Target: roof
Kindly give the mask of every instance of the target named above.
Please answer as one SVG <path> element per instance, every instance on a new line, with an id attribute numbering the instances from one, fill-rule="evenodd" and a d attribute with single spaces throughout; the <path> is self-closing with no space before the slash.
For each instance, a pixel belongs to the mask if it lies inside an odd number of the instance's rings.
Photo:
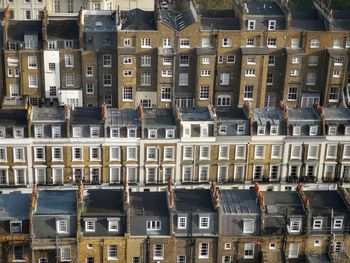
<path id="1" fill-rule="evenodd" d="M 60 108 L 54 107 L 45 107 L 41 108 L 34 106 L 32 108 L 33 115 L 32 116 L 32 120 L 35 121 L 65 121 L 65 111 L 63 107 L 58 107 Z"/>
<path id="2" fill-rule="evenodd" d="M 49 19 L 48 22 L 47 29 L 47 33 L 48 39 L 79 39 L 79 28 L 78 19 L 76 18 L 74 19 L 57 19 L 53 20 Z"/>
<path id="3" fill-rule="evenodd" d="M 324 22 L 320 19 L 319 19 L 314 11 L 292 11 L 291 29 L 301 30 L 310 31 L 326 31 L 326 28 Z"/>
<path id="4" fill-rule="evenodd" d="M 123 190 L 107 189 L 90 189 L 84 192 L 84 202 L 83 206 L 84 206 L 82 213 L 85 216 L 91 216 L 123 214 L 124 213 L 123 198 Z"/>
<path id="5" fill-rule="evenodd" d="M 108 113 L 106 123 L 110 126 L 139 126 L 140 124 L 140 119 L 137 110 L 129 109 L 124 109 L 108 108 Z"/>
<path id="6" fill-rule="evenodd" d="M 289 47 L 285 48 L 285 50 L 288 56 L 289 55 L 305 55 L 305 52 L 303 48 L 287 48 Z"/>
<path id="7" fill-rule="evenodd" d="M 310 202 L 311 211 L 316 214 L 324 214 L 322 213 L 330 214 L 332 209 L 335 212 L 346 213 L 348 208 L 347 207 L 339 193 L 336 191 L 328 191 L 325 190 L 321 191 L 304 191 L 305 195 L 309 198 Z"/>
<path id="8" fill-rule="evenodd" d="M 6 219 L 10 220 L 14 219 L 21 220 L 28 219 L 29 217 L 29 208 L 31 200 L 31 194 L 25 194 L 18 191 L 14 192 L 13 192 L 6 194 L 0 194 L 0 220 L 6 220 Z"/>
<path id="9" fill-rule="evenodd" d="M 193 189 L 189 190 L 183 189 L 174 190 L 175 207 L 176 211 L 181 212 L 185 212 L 206 213 L 215 212 L 215 210 L 212 203 L 212 199 L 211 194 L 209 189 Z"/>
<path id="10" fill-rule="evenodd" d="M 347 50 L 346 49 L 332 48 L 327 48 L 327 51 L 330 56 L 333 57 L 346 56 L 347 52 Z M 350 20 L 349 21 L 350 23 Z"/>
<path id="11" fill-rule="evenodd" d="M 212 119 L 208 108 L 200 107 L 196 107 L 198 108 L 182 108 L 180 109 L 181 119 L 184 121 L 211 121 Z"/>
<path id="12" fill-rule="evenodd" d="M 196 48 L 196 51 L 197 55 L 215 55 L 216 53 L 214 48 Z"/>
<path id="13" fill-rule="evenodd" d="M 220 190 L 221 207 L 222 207 L 224 213 L 229 214 L 259 214 L 260 210 L 257 204 L 257 199 L 256 195 L 255 190 L 245 190 L 231 189 L 229 190 Z"/>
<path id="14" fill-rule="evenodd" d="M 334 10 L 333 13 L 333 30 L 336 31 L 350 31 L 350 10 Z"/>
<path id="15" fill-rule="evenodd" d="M 174 116 L 173 111 L 172 109 L 154 109 L 150 110 L 144 110 L 144 122 L 145 126 L 152 126 L 159 127 L 170 126 L 174 126 L 176 125 Z"/>
<path id="16" fill-rule="evenodd" d="M 253 116 L 253 121 L 254 121 L 259 125 L 266 125 L 267 123 L 274 124 L 279 124 L 283 119 L 283 112 L 279 109 L 278 108 L 274 109 L 261 109 L 255 108 L 252 110 Z"/>
<path id="17" fill-rule="evenodd" d="M 216 113 L 217 115 L 217 119 L 220 121 L 232 121 L 243 120 L 247 120 L 247 118 L 243 108 L 230 108 L 224 107 L 226 108 L 221 108 L 217 109 Z"/>
<path id="18" fill-rule="evenodd" d="M 75 107 L 71 114 L 71 123 L 74 124 L 99 124 L 103 123 L 102 114 L 102 109 L 97 107 Z"/>
<path id="19" fill-rule="evenodd" d="M 287 191 L 279 191 L 281 192 L 273 191 L 268 191 L 263 193 L 263 195 L 265 198 L 266 208 L 267 214 L 274 214 L 285 215 L 286 213 L 294 215 L 304 215 L 304 210 L 302 202 L 297 192 Z"/>
<path id="20" fill-rule="evenodd" d="M 84 10 L 84 28 L 83 30 L 87 32 L 97 32 L 95 31 L 104 32 L 111 32 L 116 31 L 116 17 L 115 12 L 109 11 L 88 11 Z"/>
<path id="21" fill-rule="evenodd" d="M 130 216 L 164 216 L 168 215 L 167 194 L 166 192 L 130 192 Z"/>
<path id="22" fill-rule="evenodd" d="M 27 111 L 23 109 L 19 109 L 9 110 L 0 109 L 0 117 L 1 123 L 0 125 L 19 125 L 23 126 L 27 125 Z"/>
<path id="23" fill-rule="evenodd" d="M 41 35 L 42 29 L 42 24 L 40 20 L 28 20 L 22 21 L 10 20 L 8 30 L 8 39 L 10 40 L 23 42 L 24 40 L 24 35 L 28 34 L 31 35 L 38 35 L 39 40 L 40 39 L 42 34 Z"/>
<path id="24" fill-rule="evenodd" d="M 263 1 L 259 2 L 247 1 L 244 3 L 246 3 L 248 10 L 248 12 L 246 12 L 246 15 L 250 15 L 269 16 L 284 16 L 284 14 L 280 7 L 274 2 L 272 1 Z"/>
<path id="25" fill-rule="evenodd" d="M 174 29 L 180 31 L 192 24 L 196 22 L 195 18 L 193 14 L 190 10 L 179 12 L 181 13 L 175 13 L 172 9 L 172 13 L 167 10 L 168 9 L 160 8 L 159 12 L 161 19 L 162 22 Z"/>
<path id="26" fill-rule="evenodd" d="M 145 11 L 137 8 L 129 11 L 122 11 L 122 30 L 156 30 L 156 25 L 154 17 L 154 12 L 152 11 Z"/>
<path id="27" fill-rule="evenodd" d="M 328 254 L 324 253 L 326 254 L 308 254 L 306 255 L 307 261 L 309 263 L 332 263 L 333 261 L 329 258 Z"/>
<path id="28" fill-rule="evenodd" d="M 349 122 L 350 120 L 350 109 L 348 108 L 324 108 L 325 116 L 326 121 L 344 121 Z"/>
<path id="29" fill-rule="evenodd" d="M 76 191 L 68 190 L 61 191 L 57 190 L 58 191 L 42 190 L 44 191 L 39 191 L 36 209 L 35 211 L 35 215 L 49 215 L 72 214 L 76 214 L 76 207 L 77 203 L 76 196 Z"/>
<path id="30" fill-rule="evenodd" d="M 320 120 L 319 116 L 316 113 L 313 108 L 304 108 L 300 109 L 290 109 L 288 110 L 289 116 L 289 120 L 291 121 L 295 121 L 299 122 L 304 121 L 309 121 Z"/>
<path id="31" fill-rule="evenodd" d="M 233 10 L 203 10 L 202 13 L 201 19 L 201 23 L 202 29 L 207 30 L 217 29 L 222 30 L 240 30 L 240 23 L 239 19 L 234 16 L 234 14 Z"/>

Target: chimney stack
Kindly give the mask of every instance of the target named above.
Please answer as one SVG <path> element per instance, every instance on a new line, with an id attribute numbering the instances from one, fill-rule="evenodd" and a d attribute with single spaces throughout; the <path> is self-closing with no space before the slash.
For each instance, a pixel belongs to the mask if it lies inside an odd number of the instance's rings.
<path id="1" fill-rule="evenodd" d="M 64 107 L 65 112 L 66 126 L 67 139 L 68 138 L 70 138 L 70 134 L 71 114 L 72 109 L 71 108 L 69 105 L 65 105 L 65 109 Z"/>
<path id="2" fill-rule="evenodd" d="M 104 101 L 101 107 L 102 109 L 102 118 L 105 122 L 106 121 L 108 116 L 108 111 L 107 106 Z"/>
<path id="3" fill-rule="evenodd" d="M 11 16 L 11 10 L 9 6 L 10 5 L 7 5 L 4 12 L 3 27 L 3 43 L 5 48 L 7 48 L 8 36 L 8 29 Z"/>
<path id="4" fill-rule="evenodd" d="M 319 104 L 319 102 L 316 102 L 313 106 L 314 109 L 320 117 L 321 118 L 322 130 L 322 134 L 325 135 L 326 135 L 326 129 L 325 114 L 324 107 Z"/>
<path id="5" fill-rule="evenodd" d="M 285 126 L 285 133 L 288 137 L 290 135 L 289 126 L 289 116 L 288 107 L 283 101 L 279 101 L 279 108 L 283 111 Z"/>
<path id="6" fill-rule="evenodd" d="M 248 101 L 243 104 L 243 108 L 248 118 L 249 131 L 249 135 L 252 135 L 253 133 L 253 115 L 251 106 L 250 101 L 249 103 Z"/>

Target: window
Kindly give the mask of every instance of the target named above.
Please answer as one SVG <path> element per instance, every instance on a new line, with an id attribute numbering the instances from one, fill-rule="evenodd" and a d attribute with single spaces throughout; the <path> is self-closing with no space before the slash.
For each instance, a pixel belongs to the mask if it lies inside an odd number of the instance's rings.
<path id="1" fill-rule="evenodd" d="M 219 159 L 228 159 L 229 157 L 229 146 L 220 146 L 219 149 Z"/>
<path id="2" fill-rule="evenodd" d="M 45 148 L 43 147 L 37 147 L 33 148 L 35 149 L 35 161 L 45 161 Z"/>
<path id="3" fill-rule="evenodd" d="M 337 156 L 337 145 L 328 145 L 327 147 L 327 151 L 326 158 L 336 158 Z"/>
<path id="4" fill-rule="evenodd" d="M 71 248 L 69 247 L 60 247 L 60 260 L 63 261 L 71 261 Z"/>
<path id="5" fill-rule="evenodd" d="M 316 230 L 322 229 L 322 225 L 323 221 L 322 219 L 314 219 L 313 222 L 313 229 Z"/>
<path id="6" fill-rule="evenodd" d="M 73 156 L 73 161 L 82 161 L 83 159 L 83 148 L 81 147 L 74 147 L 72 148 Z"/>
<path id="7" fill-rule="evenodd" d="M 110 54 L 106 54 L 104 55 L 103 56 L 103 67 L 111 67 L 112 65 L 112 56 Z"/>
<path id="8" fill-rule="evenodd" d="M 163 41 L 163 47 L 166 48 L 171 48 L 171 42 L 169 38 L 164 38 Z"/>
<path id="9" fill-rule="evenodd" d="M 178 229 L 186 229 L 187 225 L 187 218 L 185 217 L 178 217 L 177 225 Z"/>
<path id="10" fill-rule="evenodd" d="M 245 76 L 250 77 L 255 77 L 256 76 L 255 69 L 247 69 L 245 72 Z"/>
<path id="11" fill-rule="evenodd" d="M 181 38 L 180 41 L 180 48 L 190 48 L 190 39 L 186 38 Z"/>
<path id="12" fill-rule="evenodd" d="M 320 40 L 318 39 L 311 39 L 310 44 L 310 48 L 319 48 L 320 46 Z"/>
<path id="13" fill-rule="evenodd" d="M 321 240 L 314 240 L 314 246 L 317 247 L 321 246 Z"/>
<path id="14" fill-rule="evenodd" d="M 135 147 L 127 147 L 127 160 L 137 160 L 137 148 Z"/>
<path id="15" fill-rule="evenodd" d="M 334 39 L 333 42 L 333 48 L 341 48 L 342 47 L 342 43 L 340 39 Z"/>
<path id="16" fill-rule="evenodd" d="M 100 127 L 90 127 L 90 137 L 95 138 L 100 136 Z"/>
<path id="17" fill-rule="evenodd" d="M 48 63 L 48 67 L 50 71 L 55 71 L 56 69 L 56 64 L 54 63 Z"/>
<path id="18" fill-rule="evenodd" d="M 244 258 L 246 259 L 250 259 L 254 258 L 254 243 L 246 243 L 244 246 Z"/>
<path id="19" fill-rule="evenodd" d="M 245 146 L 243 145 L 237 145 L 235 151 L 235 159 L 245 159 Z"/>
<path id="20" fill-rule="evenodd" d="M 31 20 L 31 11 L 29 10 L 24 10 L 24 14 L 25 20 Z"/>
<path id="21" fill-rule="evenodd" d="M 317 135 L 318 127 L 316 126 L 310 126 L 309 129 L 309 134 L 310 136 L 314 136 Z"/>
<path id="22" fill-rule="evenodd" d="M 23 168 L 15 168 L 14 171 L 15 181 L 15 185 L 25 185 L 26 183 L 26 178 L 25 169 Z"/>
<path id="23" fill-rule="evenodd" d="M 276 28 L 276 20 L 269 20 L 268 23 L 268 30 L 275 30 Z"/>
<path id="24" fill-rule="evenodd" d="M 20 245 L 14 245 L 13 248 L 13 260 L 17 260 L 22 261 L 26 260 L 24 258 L 24 247 Z"/>
<path id="25" fill-rule="evenodd" d="M 154 244 L 153 247 L 153 260 L 164 260 L 164 245 L 162 244 Z"/>
<path id="26" fill-rule="evenodd" d="M 245 86 L 244 92 L 244 96 L 243 100 L 252 100 L 253 98 L 253 91 L 254 87 L 252 85 L 249 85 Z"/>
<path id="27" fill-rule="evenodd" d="M 341 241 L 336 241 L 334 244 L 334 252 L 342 252 L 344 248 L 344 243 Z"/>
<path id="28" fill-rule="evenodd" d="M 255 29 L 255 25 L 256 21 L 254 20 L 248 20 L 247 29 L 250 30 L 254 30 Z"/>
<path id="29" fill-rule="evenodd" d="M 50 86 L 49 89 L 49 93 L 50 97 L 56 97 L 57 95 L 57 90 L 56 86 Z"/>
<path id="30" fill-rule="evenodd" d="M 156 147 L 147 147 L 147 158 L 148 162 L 150 160 L 156 160 L 157 158 L 157 151 Z"/>
<path id="31" fill-rule="evenodd" d="M 278 133 L 278 125 L 271 125 L 270 130 L 270 135 L 277 135 Z"/>
<path id="32" fill-rule="evenodd" d="M 202 229 L 208 229 L 209 227 L 209 217 L 200 217 L 199 220 L 199 228 Z"/>
<path id="33" fill-rule="evenodd" d="M 276 61 L 276 59 L 274 55 L 269 55 L 268 64 L 270 66 L 274 66 Z"/>
<path id="34" fill-rule="evenodd" d="M 74 67 L 74 55 L 65 55 L 65 67 Z"/>
<path id="35" fill-rule="evenodd" d="M 151 65 L 151 56 L 149 55 L 142 55 L 141 58 L 141 67 L 150 67 Z"/>
<path id="36" fill-rule="evenodd" d="M 177 256 L 176 261 L 176 263 L 186 263 L 186 256 L 184 255 L 179 255 L 181 256 Z"/>
<path id="37" fill-rule="evenodd" d="M 202 64 L 206 65 L 210 64 L 210 58 L 204 57 L 206 58 L 202 58 Z"/>
<path id="38" fill-rule="evenodd" d="M 124 47 L 130 47 L 132 42 L 131 38 L 124 38 L 123 41 Z"/>
<path id="39" fill-rule="evenodd" d="M 149 230 L 161 230 L 161 221 L 156 220 L 154 221 L 147 221 L 146 224 L 146 229 Z"/>
<path id="40" fill-rule="evenodd" d="M 85 232 L 94 232 L 95 230 L 95 220 L 91 220 L 87 219 L 85 222 Z"/>
<path id="41" fill-rule="evenodd" d="M 230 73 L 221 73 L 220 76 L 220 85 L 229 85 L 230 81 Z"/>
<path id="42" fill-rule="evenodd" d="M 179 73 L 179 86 L 188 86 L 188 73 Z"/>
<path id="43" fill-rule="evenodd" d="M 65 219 L 58 219 L 60 220 L 56 220 L 56 232 L 59 233 L 68 233 L 68 221 Z"/>
<path id="44" fill-rule="evenodd" d="M 99 161 L 100 159 L 100 148 L 98 147 L 91 147 L 90 150 L 90 160 L 93 161 Z"/>
<path id="45" fill-rule="evenodd" d="M 13 133 L 14 138 L 23 138 L 24 136 L 24 128 L 14 128 L 14 135 Z"/>
<path id="46" fill-rule="evenodd" d="M 247 38 L 247 47 L 254 47 L 255 45 L 255 39 L 253 38 Z"/>
<path id="47" fill-rule="evenodd" d="M 55 161 L 60 161 L 62 160 L 63 152 L 63 148 L 61 147 L 52 147 L 52 160 Z"/>
<path id="48" fill-rule="evenodd" d="M 40 258 L 39 261 L 39 263 L 48 263 L 48 259 L 46 258 Z M 91 262 L 86 262 L 89 263 L 95 263 L 93 261 Z"/>
<path id="49" fill-rule="evenodd" d="M 174 158 L 174 148 L 172 147 L 164 147 L 164 160 L 173 160 Z"/>
<path id="50" fill-rule="evenodd" d="M 123 101 L 132 101 L 133 99 L 133 91 L 131 86 L 125 86 L 127 87 L 123 87 Z"/>
<path id="51" fill-rule="evenodd" d="M 289 225 L 290 229 L 289 227 L 291 233 L 293 233 L 300 232 L 301 228 L 301 221 L 300 219 L 296 220 L 291 219 L 290 222 L 290 227 Z"/>
<path id="52" fill-rule="evenodd" d="M 231 260 L 231 256 L 227 255 L 223 255 L 225 256 L 222 256 L 222 263 L 231 263 L 232 261 Z"/>
<path id="53" fill-rule="evenodd" d="M 268 38 L 267 41 L 267 46 L 270 47 L 276 47 L 277 41 L 277 39 L 275 38 Z"/>
<path id="54" fill-rule="evenodd" d="M 170 70 L 162 70 L 161 72 L 161 76 L 164 77 L 172 77 L 172 71 Z"/>
<path id="55" fill-rule="evenodd" d="M 275 250 L 276 248 L 276 243 L 269 243 L 269 249 L 271 250 Z"/>
<path id="56" fill-rule="evenodd" d="M 226 60 L 228 64 L 232 64 L 235 63 L 235 56 L 233 55 L 228 55 Z"/>
<path id="57" fill-rule="evenodd" d="M 151 86 L 151 74 L 149 73 L 142 73 L 141 76 L 141 86 Z"/>
<path id="58" fill-rule="evenodd" d="M 256 181 L 260 181 L 262 179 L 263 171 L 263 166 L 261 165 L 255 165 L 254 168 L 253 177 L 254 175 L 253 180 Z"/>
<path id="59" fill-rule="evenodd" d="M 257 131 L 257 135 L 265 135 L 266 127 L 265 125 L 259 125 Z"/>
<path id="60" fill-rule="evenodd" d="M 201 146 L 200 149 L 200 159 L 209 159 L 210 157 L 210 147 L 208 146 Z"/>
<path id="61" fill-rule="evenodd" d="M 183 182 L 191 182 L 192 180 L 192 175 L 193 167 L 191 166 L 183 166 Z"/>
<path id="62" fill-rule="evenodd" d="M 22 221 L 11 221 L 10 224 L 10 230 L 11 234 L 21 233 L 22 231 Z"/>
<path id="63" fill-rule="evenodd" d="M 211 74 L 210 70 L 201 70 L 201 74 L 202 78 L 204 76 L 210 76 Z"/>
<path id="64" fill-rule="evenodd" d="M 223 56 L 221 55 L 219 56 L 218 57 L 218 63 L 221 64 L 223 63 Z"/>
<path id="65" fill-rule="evenodd" d="M 254 220 L 244 220 L 243 225 L 243 233 L 253 233 L 254 231 L 254 224 L 255 224 Z"/>
<path id="66" fill-rule="evenodd" d="M 292 145 L 291 152 L 291 159 L 300 159 L 301 155 L 301 145 Z"/>
<path id="67" fill-rule="evenodd" d="M 142 38 L 141 41 L 141 48 L 151 48 L 151 39 L 149 38 Z"/>
<path id="68" fill-rule="evenodd" d="M 73 40 L 66 40 L 64 43 L 65 48 L 68 49 L 72 49 L 73 47 L 73 43 L 74 45 Z"/>
<path id="69" fill-rule="evenodd" d="M 231 47 L 232 45 L 232 39 L 230 38 L 223 38 L 222 41 L 222 47 Z"/>
<path id="70" fill-rule="evenodd" d="M 120 160 L 120 147 L 110 147 L 110 160 L 113 161 Z"/>
<path id="71" fill-rule="evenodd" d="M 182 55 L 180 56 L 179 65 L 180 67 L 187 66 L 189 66 L 189 56 L 187 55 Z"/>
<path id="72" fill-rule="evenodd" d="M 297 100 L 297 96 L 298 88 L 296 87 L 289 87 L 288 94 L 288 100 L 291 101 L 295 101 Z"/>
<path id="73" fill-rule="evenodd" d="M 82 137 L 82 127 L 73 127 L 73 137 L 75 138 Z"/>
<path id="74" fill-rule="evenodd" d="M 57 42 L 55 41 L 48 41 L 48 48 L 49 50 L 53 50 L 57 49 Z"/>
<path id="75" fill-rule="evenodd" d="M 29 88 L 37 88 L 38 86 L 38 76 L 36 75 L 30 75 L 28 76 L 29 82 Z"/>
<path id="76" fill-rule="evenodd" d="M 343 219 L 334 219 L 334 221 L 333 228 L 336 229 L 341 229 L 343 226 Z"/>
<path id="77" fill-rule="evenodd" d="M 256 58 L 254 57 L 248 57 L 247 60 L 247 64 L 250 65 L 255 65 L 256 63 Z"/>
<path id="78" fill-rule="evenodd" d="M 185 160 L 189 160 L 193 159 L 193 147 L 191 146 L 184 146 L 183 155 L 183 159 Z"/>
<path id="79" fill-rule="evenodd" d="M 205 165 L 207 166 L 200 165 L 199 168 L 199 180 L 200 182 L 204 182 L 209 180 L 209 166 Z"/>
<path id="80" fill-rule="evenodd" d="M 6 148 L 0 148 L 0 161 L 5 162 L 6 162 L 7 158 L 7 153 Z"/>
<path id="81" fill-rule="evenodd" d="M 292 57 L 292 64 L 300 64 L 301 62 L 301 58 L 299 57 Z"/>
<path id="82" fill-rule="evenodd" d="M 36 125 L 34 128 L 34 134 L 35 138 L 43 138 L 44 136 L 44 126 L 42 125 Z"/>
<path id="83" fill-rule="evenodd" d="M 341 57 L 337 58 L 334 58 L 334 66 L 342 66 L 343 65 L 344 59 Z"/>
<path id="84" fill-rule="evenodd" d="M 209 243 L 199 243 L 199 258 L 209 258 Z"/>
<path id="85" fill-rule="evenodd" d="M 86 84 L 86 94 L 94 94 L 94 84 Z"/>
<path id="86" fill-rule="evenodd" d="M 103 74 L 103 83 L 104 87 L 111 87 L 112 85 L 112 75 L 110 74 Z M 128 70 L 127 72 L 129 72 Z M 127 76 L 129 76 L 128 74 Z"/>
<path id="87" fill-rule="evenodd" d="M 344 145 L 343 156 L 345 158 L 349 158 L 350 156 L 350 146 L 348 145 Z"/>
<path id="88" fill-rule="evenodd" d="M 25 160 L 24 152 L 24 148 L 22 148 L 14 147 L 13 150 L 14 158 L 14 162 L 24 162 Z"/>
<path id="89" fill-rule="evenodd" d="M 66 86 L 74 86 L 75 81 L 75 77 L 73 73 L 67 73 L 66 76 Z"/>
<path id="90" fill-rule="evenodd" d="M 291 48 L 299 48 L 300 42 L 301 41 L 297 38 L 292 38 L 291 41 Z"/>
<path id="91" fill-rule="evenodd" d="M 171 99 L 171 88 L 169 87 L 161 87 L 161 101 L 170 101 Z"/>
<path id="92" fill-rule="evenodd" d="M 155 139 L 153 138 L 157 138 L 157 129 L 148 129 L 148 138 Z"/>
<path id="93" fill-rule="evenodd" d="M 117 254 L 118 250 L 117 245 L 109 245 L 108 248 L 108 260 L 117 260 L 118 256 L 118 252 Z"/>
<path id="94" fill-rule="evenodd" d="M 35 56 L 28 56 L 28 68 L 32 69 L 36 69 L 37 67 L 37 57 Z"/>
<path id="95" fill-rule="evenodd" d="M 272 145 L 271 148 L 271 159 L 276 159 L 281 158 L 281 150 L 282 146 L 280 145 Z"/>
<path id="96" fill-rule="evenodd" d="M 300 75 L 300 71 L 298 69 L 295 69 L 291 70 L 291 76 L 294 77 L 295 77 Z"/>
<path id="97" fill-rule="evenodd" d="M 288 258 L 298 258 L 299 248 L 299 244 L 297 243 L 290 243 L 289 246 L 289 251 Z"/>
<path id="98" fill-rule="evenodd" d="M 172 58 L 170 57 L 164 57 L 163 60 L 163 65 L 172 65 Z"/>
<path id="99" fill-rule="evenodd" d="M 132 64 L 132 57 L 124 57 L 123 60 L 123 64 Z"/>
<path id="100" fill-rule="evenodd" d="M 267 85 L 273 85 L 273 79 L 274 77 L 272 72 L 269 72 L 267 75 Z"/>
<path id="101" fill-rule="evenodd" d="M 243 165 L 235 165 L 234 170 L 234 180 L 240 182 L 242 182 L 244 179 L 245 166 Z"/>

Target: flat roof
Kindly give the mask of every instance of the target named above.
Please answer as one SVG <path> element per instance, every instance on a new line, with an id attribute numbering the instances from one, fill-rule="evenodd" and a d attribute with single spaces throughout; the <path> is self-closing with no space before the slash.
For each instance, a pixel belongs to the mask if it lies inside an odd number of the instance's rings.
<path id="1" fill-rule="evenodd" d="M 131 216 L 164 216 L 168 215 L 167 194 L 166 192 L 130 192 L 130 212 Z"/>
<path id="2" fill-rule="evenodd" d="M 285 215 L 286 213 L 294 215 L 303 215 L 304 211 L 303 204 L 297 192 L 287 191 L 279 191 L 281 192 L 273 191 L 266 191 L 268 192 L 263 192 L 263 197 L 264 195 L 268 214 L 276 214 Z"/>
<path id="3" fill-rule="evenodd" d="M 144 122 L 145 126 L 154 126 L 158 127 L 171 126 L 175 126 L 175 120 L 174 116 L 173 111 L 172 109 L 154 109 L 150 110 L 144 110 Z"/>
<path id="4" fill-rule="evenodd" d="M 76 214 L 76 207 L 77 203 L 76 196 L 76 191 L 72 190 L 40 190 L 38 194 L 37 206 L 34 215 L 46 215 L 67 214 Z"/>
<path id="5" fill-rule="evenodd" d="M 337 191 L 329 191 L 323 190 L 321 191 L 304 191 L 305 195 L 310 199 L 310 205 L 312 210 L 316 213 L 325 213 L 330 214 L 332 209 L 335 212 L 346 213 L 348 210 L 347 206 L 340 195 Z"/>
<path id="6" fill-rule="evenodd" d="M 0 220 L 11 220 L 16 219 L 21 220 L 28 219 L 29 217 L 29 208 L 31 200 L 31 194 L 27 194 L 19 192 L 20 191 L 17 191 L 6 194 L 0 194 Z"/>
<path id="7" fill-rule="evenodd" d="M 220 190 L 221 207 L 225 213 L 230 214 L 259 214 L 260 210 L 257 201 L 255 190 L 251 189 L 252 190 L 231 189 L 229 190 Z"/>
<path id="8" fill-rule="evenodd" d="M 107 125 L 114 126 L 139 126 L 140 124 L 140 120 L 139 115 L 137 110 L 131 109 L 124 109 L 108 108 L 107 120 L 106 121 Z"/>
<path id="9" fill-rule="evenodd" d="M 202 213 L 215 212 L 215 210 L 212 203 L 212 199 L 211 194 L 209 189 L 193 189 L 189 190 L 185 189 L 176 189 L 174 191 L 175 207 L 176 211 L 181 212 L 189 212 Z"/>
<path id="10" fill-rule="evenodd" d="M 58 107 L 60 108 L 54 107 L 43 107 L 41 108 L 34 106 L 32 108 L 33 115 L 32 116 L 32 120 L 35 121 L 65 121 L 65 111 L 63 107 Z"/>

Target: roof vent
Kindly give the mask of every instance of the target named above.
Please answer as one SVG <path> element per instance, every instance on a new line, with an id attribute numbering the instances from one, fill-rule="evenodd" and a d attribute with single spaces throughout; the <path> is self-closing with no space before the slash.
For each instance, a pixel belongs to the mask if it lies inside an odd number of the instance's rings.
<path id="1" fill-rule="evenodd" d="M 98 21 L 94 24 L 98 27 L 102 27 L 103 25 L 104 24 L 100 21 Z"/>

